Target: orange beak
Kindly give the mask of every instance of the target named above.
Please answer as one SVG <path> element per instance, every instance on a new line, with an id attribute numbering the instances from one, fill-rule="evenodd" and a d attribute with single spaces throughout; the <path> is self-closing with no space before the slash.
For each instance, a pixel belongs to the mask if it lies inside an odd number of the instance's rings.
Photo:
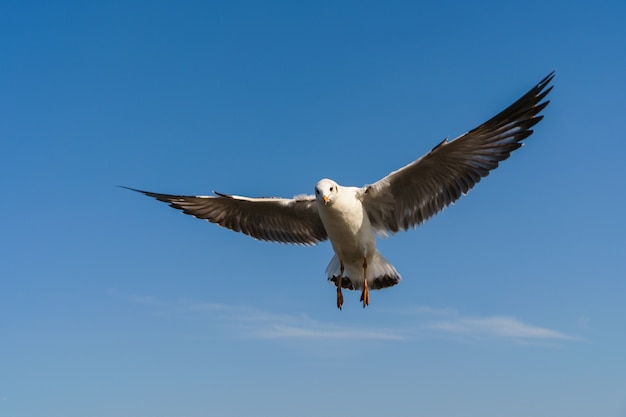
<path id="1" fill-rule="evenodd" d="M 329 197 L 327 195 L 323 195 L 323 200 L 325 205 L 327 205 L 328 201 L 329 201 Z"/>

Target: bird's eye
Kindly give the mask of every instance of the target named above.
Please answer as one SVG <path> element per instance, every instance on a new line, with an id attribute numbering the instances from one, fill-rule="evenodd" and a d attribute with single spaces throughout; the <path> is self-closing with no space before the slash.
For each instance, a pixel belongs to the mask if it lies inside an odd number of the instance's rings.
<path id="1" fill-rule="evenodd" d="M 331 193 L 332 192 L 334 191 L 334 187 L 332 185 L 330 188 Z"/>

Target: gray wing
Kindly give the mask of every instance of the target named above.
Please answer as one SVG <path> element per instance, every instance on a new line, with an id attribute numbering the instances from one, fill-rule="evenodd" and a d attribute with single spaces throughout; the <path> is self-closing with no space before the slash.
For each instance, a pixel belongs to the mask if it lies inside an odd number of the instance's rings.
<path id="1" fill-rule="evenodd" d="M 123 187 L 143 194 L 152 197 L 199 219 L 203 219 L 237 232 L 241 232 L 256 239 L 277 242 L 312 245 L 327 239 L 327 235 L 319 216 L 314 196 L 297 197 L 293 199 L 279 198 L 251 198 L 217 193 L 213 196 L 186 196 L 162 194 L 139 190 L 127 187 Z"/>
<path id="2" fill-rule="evenodd" d="M 521 142 L 533 133 L 532 127 L 544 117 L 538 115 L 550 102 L 543 100 L 553 87 L 548 85 L 555 75 L 553 71 L 526 94 L 506 109 L 478 127 L 451 141 L 444 140 L 424 156 L 363 189 L 363 203 L 373 226 L 379 233 L 393 233 L 419 225 L 465 194 L 502 161 L 508 158 L 511 152 L 522 146 Z"/>

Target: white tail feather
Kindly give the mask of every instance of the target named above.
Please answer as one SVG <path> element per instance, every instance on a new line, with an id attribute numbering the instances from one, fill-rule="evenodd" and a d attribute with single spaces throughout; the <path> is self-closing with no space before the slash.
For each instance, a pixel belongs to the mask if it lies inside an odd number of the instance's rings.
<path id="1" fill-rule="evenodd" d="M 372 289 L 379 289 L 395 285 L 401 280 L 401 276 L 391 264 L 384 257 L 380 252 L 377 251 L 368 261 L 367 266 L 367 274 L 368 286 Z M 361 259 L 360 261 L 344 262 L 344 269 L 343 278 L 351 282 L 353 289 L 363 289 L 363 263 Z M 340 262 L 338 256 L 334 255 L 327 267 L 325 272 L 329 281 L 336 286 L 336 279 L 340 274 Z"/>

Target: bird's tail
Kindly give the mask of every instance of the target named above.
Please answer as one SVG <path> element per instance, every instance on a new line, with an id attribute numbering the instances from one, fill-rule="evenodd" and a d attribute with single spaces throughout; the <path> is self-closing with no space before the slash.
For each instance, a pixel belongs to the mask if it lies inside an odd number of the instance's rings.
<path id="1" fill-rule="evenodd" d="M 376 252 L 367 263 L 367 273 L 368 285 L 370 289 L 380 289 L 393 286 L 399 283 L 402 278 L 393 266 L 380 252 Z M 355 290 L 363 288 L 363 270 L 362 261 L 357 262 L 344 262 L 344 271 L 341 282 L 341 286 L 348 289 Z M 326 268 L 326 274 L 330 283 L 336 286 L 338 285 L 338 278 L 340 274 L 340 260 L 335 254 Z"/>

